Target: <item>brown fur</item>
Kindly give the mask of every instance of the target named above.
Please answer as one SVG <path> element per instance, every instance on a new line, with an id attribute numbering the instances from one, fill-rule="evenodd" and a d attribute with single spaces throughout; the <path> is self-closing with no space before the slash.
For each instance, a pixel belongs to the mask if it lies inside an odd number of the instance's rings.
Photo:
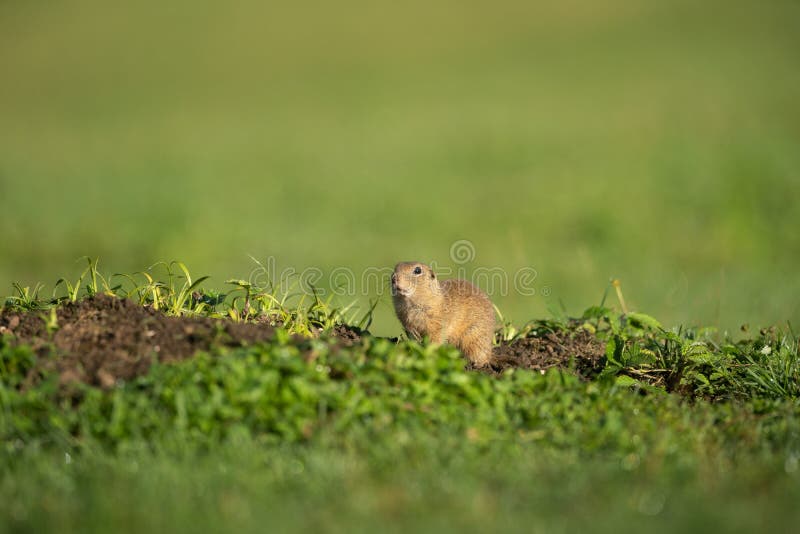
<path id="1" fill-rule="evenodd" d="M 487 295 L 466 280 L 456 279 L 440 281 L 429 266 L 418 262 L 401 262 L 396 265 L 392 279 L 392 292 L 394 305 L 397 316 L 410 338 L 420 340 L 427 336 L 431 342 L 453 344 L 477 367 L 485 367 L 491 359 L 495 322 L 494 308 Z M 416 267 L 420 268 L 420 274 L 413 274 Z"/>

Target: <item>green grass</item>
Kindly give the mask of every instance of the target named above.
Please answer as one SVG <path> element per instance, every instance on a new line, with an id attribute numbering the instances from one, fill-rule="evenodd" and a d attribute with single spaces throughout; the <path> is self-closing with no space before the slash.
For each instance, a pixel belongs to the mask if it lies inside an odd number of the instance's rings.
<path id="1" fill-rule="evenodd" d="M 464 267 L 497 266 L 511 272 L 525 265 L 537 269 L 536 296 L 493 295 L 501 309 L 518 323 L 564 305 L 573 315 L 598 301 L 597 291 L 611 276 L 622 279 L 632 306 L 656 315 L 667 324 L 703 324 L 734 332 L 744 322 L 756 325 L 799 322 L 798 287 L 798 174 L 798 8 L 793 2 L 671 2 L 667 5 L 619 0 L 601 5 L 579 1 L 564 7 L 532 2 L 407 3 L 401 6 L 349 1 L 309 8 L 250 4 L 224 9 L 202 1 L 164 11 L 161 6 L 111 7 L 99 2 L 37 4 L 6 1 L 0 9 L 0 190 L 0 287 L 56 279 L 64 265 L 82 256 L 102 257 L 109 272 L 135 272 L 165 258 L 182 258 L 190 268 L 209 274 L 218 288 L 228 275 L 246 279 L 254 266 L 247 257 L 279 259 L 278 268 L 362 269 L 412 258 L 452 266 L 448 250 L 456 239 L 471 239 L 478 255 Z M 398 333 L 385 294 L 376 308 L 374 329 L 383 335 Z M 362 311 L 376 295 L 373 288 L 357 295 Z"/>
<path id="2" fill-rule="evenodd" d="M 461 371 L 462 360 L 451 350 L 429 351 L 414 345 L 367 344 L 367 348 L 329 355 L 322 341 L 310 342 L 318 351 L 318 359 L 304 364 L 296 346 L 285 342 L 154 369 L 148 376 L 107 393 L 89 389 L 77 407 L 48 401 L 47 386 L 18 396 L 4 387 L 2 513 L 8 526 L 25 530 L 132 531 L 148 528 L 188 530 L 325 528 L 339 532 L 374 527 L 479 530 L 495 526 L 517 530 L 568 531 L 578 528 L 605 531 L 636 528 L 741 531 L 757 528 L 789 528 L 797 518 L 800 407 L 796 398 L 688 403 L 679 397 L 649 390 L 647 395 L 613 381 L 583 382 L 568 374 L 517 372 L 499 379 Z"/>
<path id="3" fill-rule="evenodd" d="M 243 445 L 222 447 L 212 456 L 175 458 L 141 453 L 112 457 L 72 458 L 68 465 L 63 454 L 37 454 L 34 459 L 20 459 L 4 472 L 2 511 L 7 527 L 19 531 L 89 532 L 158 530 L 193 531 L 263 530 L 352 532 L 375 530 L 469 531 L 570 532 L 579 529 L 592 532 L 689 531 L 748 532 L 766 530 L 791 530 L 797 519 L 798 484 L 795 460 L 738 458 L 747 466 L 713 463 L 699 466 L 705 455 L 682 450 L 681 465 L 665 467 L 657 461 L 639 461 L 635 455 L 608 459 L 579 453 L 554 451 L 546 446 L 502 444 L 479 450 L 439 440 L 379 450 L 392 458 L 373 458 L 361 451 L 330 451 L 321 447 L 281 449 Z"/>

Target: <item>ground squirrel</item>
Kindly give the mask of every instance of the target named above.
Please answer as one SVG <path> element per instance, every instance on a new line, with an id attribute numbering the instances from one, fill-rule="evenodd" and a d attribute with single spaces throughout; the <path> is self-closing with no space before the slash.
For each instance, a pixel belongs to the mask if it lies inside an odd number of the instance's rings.
<path id="1" fill-rule="evenodd" d="M 493 306 L 487 295 L 466 280 L 454 279 L 439 281 L 430 266 L 417 262 L 401 262 L 396 265 L 391 280 L 393 300 L 396 314 L 410 338 L 420 340 L 426 335 L 432 342 L 453 344 L 477 367 L 485 367 L 490 363 L 495 325 L 495 318 Z"/>

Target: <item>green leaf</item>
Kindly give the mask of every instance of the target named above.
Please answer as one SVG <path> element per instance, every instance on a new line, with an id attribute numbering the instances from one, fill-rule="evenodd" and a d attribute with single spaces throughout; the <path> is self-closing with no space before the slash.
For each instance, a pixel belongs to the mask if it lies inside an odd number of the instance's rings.
<path id="1" fill-rule="evenodd" d="M 637 328 L 644 329 L 662 330 L 663 328 L 660 322 L 651 316 L 642 313 L 632 312 L 626 315 L 628 322 L 633 326 Z"/>

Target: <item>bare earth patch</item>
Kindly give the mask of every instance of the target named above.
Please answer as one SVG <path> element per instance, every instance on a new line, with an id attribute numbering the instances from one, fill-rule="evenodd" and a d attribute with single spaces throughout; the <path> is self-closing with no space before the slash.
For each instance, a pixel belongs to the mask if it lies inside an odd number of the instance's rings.
<path id="1" fill-rule="evenodd" d="M 59 372 L 61 383 L 78 381 L 107 388 L 112 386 L 119 380 L 126 380 L 145 374 L 154 361 L 173 362 L 188 358 L 197 352 L 207 350 L 214 346 L 240 346 L 270 339 L 275 330 L 265 325 L 237 323 L 232 321 L 197 317 L 170 317 L 155 309 L 141 306 L 129 300 L 102 295 L 61 306 L 57 309 L 57 329 L 50 333 L 44 320 L 49 317 L 50 311 L 19 313 L 4 311 L 0 315 L 0 332 L 8 332 L 14 335 L 16 342 L 31 345 L 40 356 L 47 356 L 54 348 L 57 358 L 40 358 L 41 365 L 47 370 Z M 36 381 L 36 376 L 29 376 L 30 381 Z"/>
<path id="2" fill-rule="evenodd" d="M 132 301 L 103 295 L 96 296 L 58 307 L 56 311 L 56 328 L 48 329 L 49 310 L 34 312 L 0 311 L 0 334 L 13 334 L 16 343 L 31 345 L 40 357 L 37 367 L 31 370 L 27 383 L 35 384 L 42 371 L 56 371 L 64 385 L 75 381 L 107 388 L 115 384 L 147 373 L 153 362 L 176 362 L 190 357 L 198 351 L 206 351 L 214 347 L 237 347 L 270 340 L 274 334 L 274 328 L 263 324 L 236 323 L 229 320 L 198 317 L 170 317 L 155 309 L 138 305 Z M 587 379 L 602 370 L 605 344 L 586 330 L 549 332 L 522 338 L 495 346 L 491 368 L 482 371 L 497 375 L 510 367 L 541 371 L 556 367 L 573 370 Z M 344 348 L 358 345 L 367 333 L 351 326 L 339 325 L 330 333 Z M 56 358 L 47 357 L 55 352 Z"/>
<path id="3" fill-rule="evenodd" d="M 538 336 L 523 337 L 494 347 L 492 369 L 497 373 L 509 368 L 521 368 L 542 371 L 555 367 L 571 368 L 584 378 L 589 378 L 600 372 L 604 366 L 605 350 L 605 343 L 586 330 L 548 332 Z"/>

